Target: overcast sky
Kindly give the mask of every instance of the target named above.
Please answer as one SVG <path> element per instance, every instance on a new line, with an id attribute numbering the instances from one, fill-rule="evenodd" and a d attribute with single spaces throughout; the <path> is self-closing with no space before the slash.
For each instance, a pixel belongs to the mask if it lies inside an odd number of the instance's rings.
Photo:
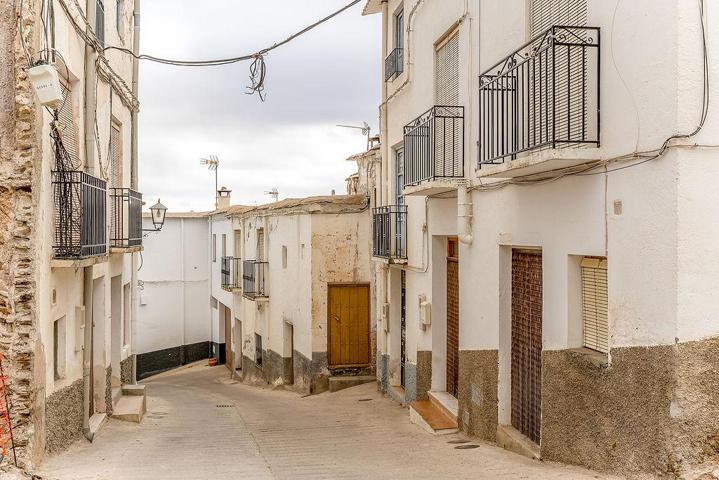
<path id="1" fill-rule="evenodd" d="M 380 52 L 381 34 L 378 16 L 361 17 L 362 2 L 267 56 L 266 102 L 262 103 L 256 95 L 247 95 L 249 62 L 217 67 L 175 67 L 141 61 L 140 73 L 140 97 L 141 105 L 139 135 L 140 187 L 149 206 L 159 197 L 171 211 L 208 210 L 214 205 L 214 174 L 199 163 L 201 157 L 214 153 L 220 158 L 219 184 L 232 189 L 232 204 L 264 203 L 272 200 L 264 192 L 277 187 L 282 198 L 331 193 L 332 189 L 344 194 L 344 180 L 356 167 L 345 158 L 364 149 L 366 142 L 359 131 L 340 128 L 335 124 L 360 124 L 366 120 L 376 134 L 380 87 Z M 150 0 L 142 3 L 141 53 L 180 59 L 220 58 L 247 54 L 275 43 L 348 3 L 350 0 Z"/>

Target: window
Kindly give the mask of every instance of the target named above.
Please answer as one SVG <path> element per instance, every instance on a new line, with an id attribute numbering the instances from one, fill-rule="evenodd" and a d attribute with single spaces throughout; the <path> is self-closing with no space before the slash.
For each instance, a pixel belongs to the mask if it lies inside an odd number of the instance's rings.
<path id="1" fill-rule="evenodd" d="M 288 256 L 287 246 L 282 245 L 282 268 L 285 269 L 287 268 Z"/>
<path id="2" fill-rule="evenodd" d="M 124 39 L 124 34 L 123 23 L 125 12 L 125 0 L 116 0 L 116 30 L 121 39 Z"/>
<path id="3" fill-rule="evenodd" d="M 257 228 L 257 236 L 256 259 L 258 261 L 264 261 L 264 241 L 265 237 L 263 228 Z"/>
<path id="4" fill-rule="evenodd" d="M 96 0 L 95 32 L 95 34 L 101 46 L 105 47 L 105 14 L 104 5 L 102 0 Z"/>
<path id="5" fill-rule="evenodd" d="M 262 368 L 262 351 L 263 353 L 262 344 L 262 338 L 259 334 L 255 334 L 255 362 L 257 367 Z"/>
<path id="6" fill-rule="evenodd" d="M 213 234 L 212 237 L 212 262 L 216 262 L 217 239 L 217 238 L 216 234 Z"/>
<path id="7" fill-rule="evenodd" d="M 403 48 L 404 42 L 404 12 L 402 8 L 395 14 L 394 19 L 394 31 L 395 35 L 394 39 L 395 43 L 395 48 Z"/>
<path id="8" fill-rule="evenodd" d="M 57 380 L 64 378 L 65 374 L 66 350 L 65 319 L 65 315 L 53 323 L 53 357 L 54 379 Z"/>
<path id="9" fill-rule="evenodd" d="M 122 160 L 122 152 L 121 127 L 118 123 L 113 121 L 111 126 L 110 139 L 110 170 L 109 174 L 110 186 L 112 188 L 121 188 L 123 185 Z"/>
<path id="10" fill-rule="evenodd" d="M 436 105 L 451 106 L 459 105 L 459 39 L 458 30 L 451 33 L 443 40 L 437 44 L 435 64 L 436 65 L 435 78 L 435 89 Z"/>
<path id="11" fill-rule="evenodd" d="M 227 236 L 226 234 L 222 234 L 222 250 L 221 248 L 222 253 L 222 257 L 226 257 L 227 255 Z"/>
<path id="12" fill-rule="evenodd" d="M 583 346 L 590 349 L 604 353 L 608 353 L 608 297 L 607 264 L 606 258 L 590 257 L 583 257 L 581 264 L 583 338 Z"/>
<path id="13" fill-rule="evenodd" d="M 235 230 L 234 233 L 234 243 L 233 247 L 234 251 L 234 257 L 237 258 L 241 258 L 242 235 L 240 230 Z"/>

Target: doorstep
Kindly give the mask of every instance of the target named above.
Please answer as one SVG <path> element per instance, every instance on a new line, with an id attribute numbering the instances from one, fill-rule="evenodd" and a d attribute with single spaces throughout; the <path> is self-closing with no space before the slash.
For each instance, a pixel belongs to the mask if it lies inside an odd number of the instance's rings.
<path id="1" fill-rule="evenodd" d="M 348 388 L 368 383 L 375 382 L 377 378 L 374 376 L 331 376 L 329 379 L 329 392 L 336 392 Z"/>
<path id="2" fill-rule="evenodd" d="M 458 402 L 457 398 L 445 391 L 429 391 L 428 394 L 429 399 L 433 404 L 456 422 L 458 419 Z"/>
<path id="3" fill-rule="evenodd" d="M 443 409 L 438 407 L 435 403 L 429 400 L 419 400 L 410 403 L 410 420 L 421 427 L 426 431 L 434 435 L 443 435 L 458 433 L 458 425 L 456 420 L 447 415 Z"/>
<path id="4" fill-rule="evenodd" d="M 497 425 L 496 441 L 499 446 L 505 449 L 532 459 L 538 460 L 541 458 L 539 446 L 515 428 L 509 425 Z"/>

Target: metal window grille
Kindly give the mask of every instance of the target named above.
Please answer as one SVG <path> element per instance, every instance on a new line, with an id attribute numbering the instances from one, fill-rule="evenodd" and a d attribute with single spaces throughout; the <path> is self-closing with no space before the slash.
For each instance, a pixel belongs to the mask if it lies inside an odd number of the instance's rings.
<path id="1" fill-rule="evenodd" d="M 55 236 L 53 250 L 55 258 L 62 259 L 78 259 L 107 254 L 106 215 L 106 202 L 107 194 L 105 181 L 81 171 L 52 171 L 53 192 L 55 207 Z"/>
<path id="2" fill-rule="evenodd" d="M 480 76 L 479 109 L 479 165 L 500 163 L 531 151 L 546 148 L 589 146 L 599 146 L 600 132 L 600 29 L 578 26 L 554 26 L 535 37 L 526 44 L 492 67 Z"/>
<path id="3" fill-rule="evenodd" d="M 393 50 L 388 56 L 385 60 L 385 81 L 392 79 L 403 72 L 404 60 L 404 49 L 398 47 Z"/>
<path id="4" fill-rule="evenodd" d="M 242 262 L 242 284 L 243 296 L 251 300 L 260 297 L 267 297 L 266 283 L 269 269 L 269 263 L 255 260 L 246 260 Z"/>
<path id="5" fill-rule="evenodd" d="M 111 215 L 110 226 L 110 247 L 123 248 L 138 246 L 142 245 L 142 194 L 131 189 L 125 188 L 110 188 Z"/>
<path id="6" fill-rule="evenodd" d="M 416 185 L 426 181 L 464 177 L 464 106 L 435 106 L 404 127 L 404 180 L 405 186 Z"/>
<path id="7" fill-rule="evenodd" d="M 582 260 L 581 267 L 582 296 L 583 340 L 584 347 L 604 353 L 608 353 L 609 349 L 608 340 L 608 296 L 607 263 L 606 258 L 598 258 L 586 257 Z"/>
<path id="8" fill-rule="evenodd" d="M 221 260 L 221 286 L 225 289 L 236 289 L 241 288 L 241 280 L 242 270 L 241 259 L 237 257 L 225 256 Z"/>
<path id="9" fill-rule="evenodd" d="M 390 205 L 388 206 L 377 207 L 373 209 L 373 255 L 379 258 L 403 260 L 407 258 L 407 205 Z"/>

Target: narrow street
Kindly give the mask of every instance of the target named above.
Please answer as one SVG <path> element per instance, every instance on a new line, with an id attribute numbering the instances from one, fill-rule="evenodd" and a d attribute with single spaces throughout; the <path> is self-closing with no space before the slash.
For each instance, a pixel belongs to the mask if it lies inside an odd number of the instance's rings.
<path id="1" fill-rule="evenodd" d="M 61 455 L 47 459 L 38 473 L 51 479 L 200 479 L 367 478 L 573 479 L 607 478 L 577 468 L 533 461 L 484 443 L 461 443 L 462 435 L 432 436 L 409 422 L 407 410 L 378 394 L 373 383 L 335 393 L 304 397 L 288 391 L 274 391 L 230 382 L 225 367 L 211 368 L 198 364 L 148 379 L 148 411 L 141 424 L 110 420 L 91 445 L 82 439 Z M 480 445 L 476 448 L 457 448 L 469 445 Z"/>

